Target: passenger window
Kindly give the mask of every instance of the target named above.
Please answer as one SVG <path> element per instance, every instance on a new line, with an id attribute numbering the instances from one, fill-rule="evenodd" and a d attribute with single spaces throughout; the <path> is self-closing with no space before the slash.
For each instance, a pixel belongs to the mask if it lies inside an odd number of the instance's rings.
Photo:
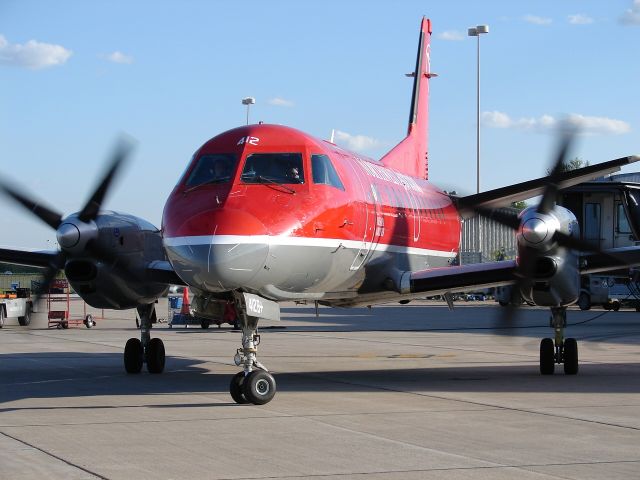
<path id="1" fill-rule="evenodd" d="M 186 182 L 187 188 L 210 183 L 226 183 L 230 181 L 233 171 L 235 170 L 236 158 L 234 154 L 205 154 L 197 160 L 196 166 L 193 169 Z"/>
<path id="2" fill-rule="evenodd" d="M 327 155 L 319 154 L 315 154 L 311 156 L 313 182 L 316 184 L 324 184 L 333 186 L 344 191 L 345 189 L 331 161 Z"/>
<path id="3" fill-rule="evenodd" d="M 258 153 L 247 156 L 241 178 L 244 183 L 254 183 L 275 182 L 281 184 L 300 184 L 304 183 L 304 177 L 302 153 Z"/>

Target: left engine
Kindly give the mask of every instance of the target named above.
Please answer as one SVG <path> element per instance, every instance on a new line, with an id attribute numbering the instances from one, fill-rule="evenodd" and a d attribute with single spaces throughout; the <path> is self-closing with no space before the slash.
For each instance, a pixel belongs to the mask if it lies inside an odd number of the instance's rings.
<path id="1" fill-rule="evenodd" d="M 66 218 L 59 228 L 57 234 L 59 244 L 67 256 L 64 266 L 65 274 L 76 292 L 90 305 L 96 308 L 125 309 L 151 303 L 167 292 L 168 286 L 162 283 L 155 283 L 146 276 L 146 268 L 151 262 L 166 259 L 163 248 L 160 231 L 153 225 L 138 217 L 111 211 L 102 211 L 90 222 L 83 222 L 73 215 Z"/>

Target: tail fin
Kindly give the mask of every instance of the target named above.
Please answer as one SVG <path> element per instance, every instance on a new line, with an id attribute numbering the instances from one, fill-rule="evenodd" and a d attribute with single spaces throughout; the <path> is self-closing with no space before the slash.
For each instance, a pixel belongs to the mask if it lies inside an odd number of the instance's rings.
<path id="1" fill-rule="evenodd" d="M 381 159 L 382 164 L 411 176 L 428 179 L 428 112 L 429 78 L 436 75 L 430 72 L 430 55 L 431 21 L 424 16 L 421 25 L 418 50 L 415 69 L 413 73 L 414 79 L 412 99 L 407 136 Z"/>

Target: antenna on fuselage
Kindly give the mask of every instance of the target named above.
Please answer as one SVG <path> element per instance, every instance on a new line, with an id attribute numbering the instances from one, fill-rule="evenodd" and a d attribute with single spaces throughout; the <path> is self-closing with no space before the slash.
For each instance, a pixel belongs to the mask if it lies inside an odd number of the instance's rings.
<path id="1" fill-rule="evenodd" d="M 335 143 L 334 141 L 335 133 L 335 129 L 332 129 L 331 134 L 330 141 L 331 143 Z"/>

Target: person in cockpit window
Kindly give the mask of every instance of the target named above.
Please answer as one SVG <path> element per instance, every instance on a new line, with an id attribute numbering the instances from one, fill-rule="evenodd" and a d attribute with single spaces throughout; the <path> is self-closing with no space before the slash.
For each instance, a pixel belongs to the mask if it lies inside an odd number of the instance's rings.
<path id="1" fill-rule="evenodd" d="M 293 183 L 301 183 L 301 180 L 298 167 L 297 168 L 295 165 L 291 165 L 287 172 L 287 178 Z"/>
<path id="2" fill-rule="evenodd" d="M 226 161 L 222 159 L 219 159 L 215 162 L 213 171 L 214 175 L 214 179 L 221 180 L 228 179 L 229 175 L 229 169 Z"/>

